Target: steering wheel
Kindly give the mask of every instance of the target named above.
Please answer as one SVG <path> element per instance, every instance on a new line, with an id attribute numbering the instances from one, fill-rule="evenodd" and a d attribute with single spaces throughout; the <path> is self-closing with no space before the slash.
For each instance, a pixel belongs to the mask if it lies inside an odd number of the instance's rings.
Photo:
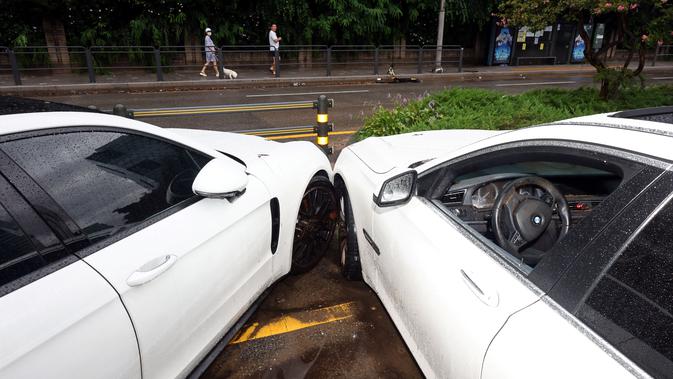
<path id="1" fill-rule="evenodd" d="M 571 221 L 570 208 L 562 193 L 550 182 L 543 178 L 535 176 L 526 176 L 514 180 L 505 185 L 495 201 L 493 208 L 492 227 L 499 245 L 518 258 L 523 259 L 522 249 L 530 245 L 540 238 L 549 228 L 556 227 L 552 222 L 552 216 L 554 212 L 558 213 L 562 224 L 554 244 L 567 234 Z M 541 189 L 546 193 L 539 197 L 532 194 L 521 194 L 520 189 L 525 187 L 536 187 Z M 541 253 L 539 255 L 535 260 L 541 259 Z"/>

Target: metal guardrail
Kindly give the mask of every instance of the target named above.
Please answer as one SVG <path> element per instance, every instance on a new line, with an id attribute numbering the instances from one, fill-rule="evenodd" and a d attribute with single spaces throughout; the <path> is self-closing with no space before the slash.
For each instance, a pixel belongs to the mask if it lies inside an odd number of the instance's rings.
<path id="1" fill-rule="evenodd" d="M 673 45 L 657 45 L 653 59 L 652 64 L 653 68 L 655 66 L 657 61 L 659 57 L 666 59 L 673 59 L 668 57 L 673 57 Z"/>
<path id="2" fill-rule="evenodd" d="M 98 75 L 106 75 L 118 70 L 156 72 L 156 81 L 163 81 L 168 73 L 200 68 L 204 63 L 205 45 L 188 45 L 182 46 L 31 46 L 16 48 L 0 47 L 0 74 L 10 72 L 16 85 L 22 85 L 22 73 L 46 73 L 53 74 L 60 71 L 78 74 L 85 73 L 89 83 L 96 83 Z M 379 74 L 381 65 L 395 68 L 414 69 L 415 73 L 433 72 L 436 46 L 350 45 L 284 45 L 276 52 L 276 77 L 280 77 L 281 67 L 298 70 L 310 76 L 331 76 L 335 70 L 349 69 L 359 74 Z M 238 69 L 262 69 L 271 63 L 269 45 L 224 45 L 216 48 L 220 78 L 224 78 L 223 67 Z M 442 47 L 443 53 L 442 64 L 454 66 L 462 73 L 464 51 L 461 46 L 447 45 Z M 3 57 L 8 64 L 3 65 Z"/>

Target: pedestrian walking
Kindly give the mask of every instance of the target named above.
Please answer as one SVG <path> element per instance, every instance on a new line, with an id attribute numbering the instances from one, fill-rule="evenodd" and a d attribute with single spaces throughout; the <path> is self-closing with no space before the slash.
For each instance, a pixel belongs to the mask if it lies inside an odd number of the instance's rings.
<path id="1" fill-rule="evenodd" d="M 216 77 L 219 77 L 218 62 L 215 45 L 211 38 L 212 32 L 211 28 L 206 28 L 205 31 L 206 35 L 204 44 L 205 48 L 206 61 L 200 73 L 201 76 L 206 77 L 207 75 L 205 72 L 206 68 L 212 63 L 212 65 L 215 71 Z"/>
<path id="2" fill-rule="evenodd" d="M 277 25 L 272 23 L 268 36 L 269 36 L 270 54 L 272 58 L 272 64 L 269 69 L 274 76 L 276 73 L 276 69 L 277 65 L 276 58 L 276 52 L 279 51 L 279 45 L 282 38 L 277 36 Z M 280 59 L 280 55 L 278 55 L 278 59 Z"/>

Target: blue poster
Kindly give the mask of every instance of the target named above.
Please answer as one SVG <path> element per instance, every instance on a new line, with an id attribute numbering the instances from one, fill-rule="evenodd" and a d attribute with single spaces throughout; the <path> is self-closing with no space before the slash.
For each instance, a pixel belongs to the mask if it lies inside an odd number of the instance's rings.
<path id="1" fill-rule="evenodd" d="M 584 41 L 581 37 L 580 35 L 577 35 L 574 42 L 574 46 L 572 52 L 572 62 L 576 63 L 581 62 L 584 60 L 584 55 L 585 45 Z"/>
<path id="2" fill-rule="evenodd" d="M 578 63 L 583 62 L 585 58 L 584 54 L 585 46 L 585 42 L 581 37 L 578 32 L 574 41 L 571 58 L 571 63 Z M 588 35 L 591 36 L 593 29 L 593 24 L 584 24 L 584 28 Z"/>
<path id="3" fill-rule="evenodd" d="M 512 42 L 513 38 L 508 27 L 501 28 L 499 33 L 495 40 L 494 61 L 495 64 L 508 64 L 510 59 L 512 46 Z"/>

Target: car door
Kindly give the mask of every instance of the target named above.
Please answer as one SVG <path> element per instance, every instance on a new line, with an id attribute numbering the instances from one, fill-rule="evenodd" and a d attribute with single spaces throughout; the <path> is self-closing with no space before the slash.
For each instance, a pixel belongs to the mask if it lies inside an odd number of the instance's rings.
<path id="1" fill-rule="evenodd" d="M 141 378 L 139 352 L 132 324 L 119 297 L 112 287 L 89 266 L 68 251 L 33 209 L 0 173 L 0 378 L 33 378 L 114 377 Z M 5 169 L 6 158 L 0 155 L 0 165 Z"/>
<path id="2" fill-rule="evenodd" d="M 72 128 L 58 132 L 14 139 L 3 143 L 0 148 L 10 156 L 65 210 L 88 240 L 88 245 L 77 250 L 76 254 L 108 280 L 121 297 L 135 326 L 142 362 L 143 378 L 185 376 L 268 284 L 271 276 L 271 219 L 269 209 L 269 195 L 262 183 L 252 176 L 244 193 L 236 199 L 201 199 L 191 193 L 191 184 L 198 171 L 211 158 L 203 153 L 153 136 L 123 130 L 99 128 Z"/>
<path id="3" fill-rule="evenodd" d="M 536 301 L 540 295 L 529 288 L 509 270 L 505 269 L 501 259 L 488 252 L 493 248 L 477 242 L 458 227 L 448 215 L 437 212 L 432 204 L 415 196 L 405 205 L 384 210 L 375 215 L 373 238 L 381 253 L 376 258 L 380 288 L 376 289 L 425 374 L 429 377 L 479 377 L 483 356 L 492 338 L 510 314 Z"/>
<path id="4" fill-rule="evenodd" d="M 558 160 L 575 161 L 579 158 L 592 161 L 598 166 L 613 164 L 603 156 L 594 156 L 590 145 L 577 150 L 562 146 L 539 146 L 540 142 L 530 142 L 516 146 L 500 145 L 498 149 L 490 149 L 450 161 L 421 180 L 419 187 L 427 189 L 402 206 L 378 209 L 374 217 L 373 243 L 378 243 L 381 255 L 377 257 L 382 298 L 397 323 L 403 325 L 402 332 L 406 339 L 412 341 L 411 351 L 418 351 L 417 360 L 427 374 L 439 377 L 480 377 L 483 358 L 492 339 L 510 316 L 536 302 L 548 287 L 558 279 L 565 268 L 564 263 L 550 258 L 550 263 L 543 261 L 533 269 L 502 249 L 475 229 L 478 225 L 465 222 L 459 215 L 471 209 L 449 209 L 441 201 L 447 187 L 441 186 L 442 194 L 433 194 L 428 183 L 441 183 L 459 175 L 472 175 L 478 170 L 488 170 L 500 166 L 509 171 L 512 163 L 553 156 Z M 565 253 L 550 253 L 549 257 L 569 255 L 584 246 L 593 234 L 601 230 L 604 220 L 590 223 L 589 232 L 566 236 L 554 249 Z M 649 183 L 657 173 L 649 172 L 644 180 Z M 624 191 L 615 191 L 620 196 L 627 197 L 633 195 Z M 527 171 L 509 173 L 522 176 Z"/>
<path id="5" fill-rule="evenodd" d="M 632 197 L 637 199 L 613 221 L 609 227 L 588 246 L 543 300 L 511 317 L 492 343 L 485 358 L 483 377 L 487 378 L 547 376 L 561 378 L 582 376 L 591 377 L 625 377 L 638 376 L 669 377 L 673 371 L 673 296 L 673 281 L 671 277 L 673 266 L 673 240 L 670 229 L 673 224 L 673 172 L 667 171 L 641 192 L 635 190 Z M 526 364 L 513 367 L 510 363 L 522 356 L 527 357 Z"/>

